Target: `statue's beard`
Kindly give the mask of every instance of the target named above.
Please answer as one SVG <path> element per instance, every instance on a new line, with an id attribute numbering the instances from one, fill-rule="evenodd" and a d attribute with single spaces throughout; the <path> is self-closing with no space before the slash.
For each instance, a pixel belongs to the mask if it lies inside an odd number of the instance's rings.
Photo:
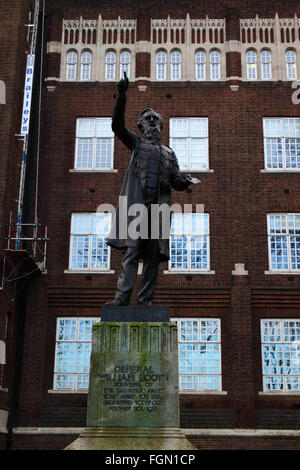
<path id="1" fill-rule="evenodd" d="M 146 128 L 145 128 L 143 133 L 145 138 L 159 142 L 160 141 L 161 131 L 159 127 L 150 126 Z"/>

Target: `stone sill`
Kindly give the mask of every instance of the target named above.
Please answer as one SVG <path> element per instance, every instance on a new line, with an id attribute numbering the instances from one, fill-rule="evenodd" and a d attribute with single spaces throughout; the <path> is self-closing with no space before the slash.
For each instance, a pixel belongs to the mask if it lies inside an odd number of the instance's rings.
<path id="1" fill-rule="evenodd" d="M 300 271 L 299 270 L 297 271 L 265 271 L 264 274 L 267 275 L 290 275 L 288 276 L 295 275 L 300 275 Z"/>
<path id="2" fill-rule="evenodd" d="M 71 390 L 66 389 L 62 390 L 56 390 L 52 389 L 47 391 L 49 392 L 47 393 L 54 394 L 88 394 L 88 389 L 84 390 Z"/>
<path id="3" fill-rule="evenodd" d="M 206 391 L 200 391 L 188 390 L 186 391 L 179 391 L 179 395 L 227 395 L 227 391 Z"/>
<path id="4" fill-rule="evenodd" d="M 262 391 L 257 393 L 259 394 L 257 395 L 262 396 L 300 396 L 300 391 L 290 391 L 286 392 L 280 391 Z"/>
<path id="5" fill-rule="evenodd" d="M 181 173 L 214 173 L 214 169 L 200 169 L 198 170 L 194 169 L 192 170 L 181 170 Z"/>
<path id="6" fill-rule="evenodd" d="M 65 427 L 43 427 L 39 428 L 35 427 L 15 427 L 17 428 L 13 428 L 13 433 L 16 434 L 76 434 L 76 435 L 81 433 L 85 428 L 77 427 L 79 428 Z"/>
<path id="7" fill-rule="evenodd" d="M 0 435 L 3 434 L 8 434 L 8 432 L 6 428 L 4 427 L 0 427 Z"/>
<path id="8" fill-rule="evenodd" d="M 8 388 L 4 388 L 0 387 L 0 392 L 3 392 L 8 393 Z"/>
<path id="9" fill-rule="evenodd" d="M 287 173 L 300 173 L 300 169 L 290 170 L 285 169 L 281 169 L 277 170 L 273 169 L 267 170 L 269 169 L 262 169 L 261 168 L 260 173 L 270 173 L 274 174 Z"/>
<path id="10" fill-rule="evenodd" d="M 186 436 L 211 436 L 240 437 L 262 437 L 299 436 L 300 438 L 300 430 L 264 429 L 228 429 L 224 428 L 218 429 L 190 429 L 182 428 L 182 430 Z"/>
<path id="11" fill-rule="evenodd" d="M 91 271 L 77 270 L 79 271 L 73 270 L 64 270 L 64 273 L 67 274 L 85 274 L 89 275 L 96 274 L 103 274 L 101 275 L 110 274 L 114 274 L 115 272 L 114 270 L 100 271 Z"/>
<path id="12" fill-rule="evenodd" d="M 236 437 L 257 437 L 296 436 L 300 436 L 300 430 L 270 429 L 238 429 L 222 428 L 218 429 L 192 428 L 191 429 L 185 428 L 181 428 L 183 432 L 186 436 L 213 436 Z M 14 434 L 65 434 L 73 434 L 77 435 L 84 431 L 85 428 L 79 427 L 17 427 L 12 429 Z M 0 432 L 7 433 L 6 428 L 0 428 Z"/>
<path id="13" fill-rule="evenodd" d="M 174 271 L 167 270 L 163 271 L 163 274 L 178 275 L 178 274 L 181 275 L 214 275 L 215 273 L 215 271 Z"/>
<path id="14" fill-rule="evenodd" d="M 185 391 L 179 391 L 179 395 L 227 395 L 227 391 L 200 391 L 189 390 Z M 88 394 L 88 390 L 56 390 L 50 389 L 52 390 L 48 390 L 48 393 L 53 394 Z"/>
<path id="15" fill-rule="evenodd" d="M 118 173 L 118 170 L 116 169 L 105 169 L 101 170 L 97 169 L 98 170 L 88 169 L 69 169 L 69 172 L 72 173 Z"/>

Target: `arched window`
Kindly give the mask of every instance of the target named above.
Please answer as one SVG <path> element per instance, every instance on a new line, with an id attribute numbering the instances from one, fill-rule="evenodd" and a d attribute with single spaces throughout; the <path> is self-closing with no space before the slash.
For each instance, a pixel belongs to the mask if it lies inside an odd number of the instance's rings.
<path id="1" fill-rule="evenodd" d="M 247 75 L 247 79 L 252 80 L 256 80 L 257 78 L 257 55 L 255 51 L 253 50 L 249 50 L 246 54 L 246 59 Z"/>
<path id="2" fill-rule="evenodd" d="M 116 59 L 116 55 L 115 52 L 111 51 L 110 51 L 106 53 L 105 66 L 105 79 L 108 80 L 115 80 Z"/>
<path id="3" fill-rule="evenodd" d="M 214 50 L 210 52 L 210 79 L 213 80 L 220 80 L 221 76 L 221 71 L 220 67 L 221 63 L 220 54 L 219 52 Z"/>
<path id="4" fill-rule="evenodd" d="M 120 78 L 123 78 L 123 72 L 125 71 L 128 78 L 130 78 L 130 68 L 131 56 L 130 52 L 126 51 L 122 51 L 120 55 Z"/>
<path id="5" fill-rule="evenodd" d="M 78 55 L 77 52 L 73 51 L 69 51 L 67 55 L 67 60 L 66 75 L 66 79 L 69 80 L 76 80 L 77 70 L 77 60 Z"/>
<path id="6" fill-rule="evenodd" d="M 292 50 L 288 50 L 285 55 L 286 59 L 286 71 L 287 79 L 289 80 L 293 80 L 297 79 L 297 66 L 296 53 Z"/>
<path id="7" fill-rule="evenodd" d="M 80 79 L 83 80 L 90 80 L 91 78 L 91 72 L 92 58 L 92 54 L 88 51 L 84 51 L 81 55 L 81 68 Z"/>
<path id="8" fill-rule="evenodd" d="M 271 58 L 271 54 L 269 51 L 265 50 L 261 52 L 261 78 L 264 80 L 268 80 L 272 78 L 272 69 Z"/>
<path id="9" fill-rule="evenodd" d="M 173 51 L 171 54 L 170 60 L 171 68 L 171 80 L 180 80 L 181 76 L 181 53 L 178 51 Z"/>
<path id="10" fill-rule="evenodd" d="M 162 51 L 158 51 L 156 55 L 156 79 L 159 80 L 165 80 L 166 78 L 166 72 L 167 56 L 166 52 Z"/>
<path id="11" fill-rule="evenodd" d="M 205 52 L 201 51 L 197 51 L 195 55 L 195 74 L 196 80 L 205 80 L 206 78 L 206 56 Z"/>

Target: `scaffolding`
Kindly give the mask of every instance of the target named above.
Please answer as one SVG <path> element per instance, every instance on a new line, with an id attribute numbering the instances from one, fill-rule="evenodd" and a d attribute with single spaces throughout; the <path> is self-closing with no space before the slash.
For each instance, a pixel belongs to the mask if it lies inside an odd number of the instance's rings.
<path id="1" fill-rule="evenodd" d="M 40 131 L 41 98 L 43 58 L 44 22 L 45 0 L 43 0 L 41 30 L 41 57 L 40 72 L 39 95 L 38 118 L 37 146 L 36 161 L 35 207 L 34 219 L 34 223 L 23 223 L 23 213 L 27 160 L 30 118 L 31 112 L 31 105 L 34 71 L 35 54 L 37 42 L 40 10 L 40 0 L 35 0 L 35 9 L 32 23 L 25 25 L 28 32 L 27 38 L 29 47 L 29 53 L 27 57 L 26 74 L 25 78 L 23 110 L 22 116 L 21 133 L 15 136 L 23 142 L 20 176 L 19 192 L 17 214 L 17 220 L 14 222 L 11 211 L 10 214 L 7 242 L 7 246 L 4 250 L 4 254 L 2 272 L 2 280 L 0 288 L 1 290 L 7 282 L 12 282 L 29 275 L 33 274 L 35 271 L 46 272 L 46 263 L 47 241 L 47 226 L 41 235 L 41 225 L 38 220 L 37 211 L 38 201 Z M 7 276 L 8 264 L 13 265 L 12 269 Z M 26 115 L 26 129 L 23 123 L 23 119 Z M 30 72 L 31 76 L 27 76 Z"/>
<path id="2" fill-rule="evenodd" d="M 37 271 L 46 273 L 47 242 L 49 239 L 47 235 L 47 227 L 45 227 L 43 234 L 41 224 L 37 223 L 18 223 L 13 220 L 11 212 L 10 214 L 7 242 L 7 246 L 4 250 L 4 254 L 1 285 L 0 289 L 2 289 L 6 283 L 16 281 L 17 279 L 25 277 L 32 274 Z M 20 241 L 18 249 L 13 248 L 16 240 Z M 7 268 L 9 269 L 9 275 L 6 274 Z M 13 276 L 17 273 L 16 277 Z"/>

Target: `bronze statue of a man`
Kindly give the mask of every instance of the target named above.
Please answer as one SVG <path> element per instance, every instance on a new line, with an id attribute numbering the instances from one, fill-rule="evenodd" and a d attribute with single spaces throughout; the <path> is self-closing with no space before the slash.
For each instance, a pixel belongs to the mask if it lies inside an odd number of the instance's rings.
<path id="1" fill-rule="evenodd" d="M 135 204 L 143 204 L 149 213 L 152 204 L 166 204 L 171 207 L 171 188 L 180 191 L 187 189 L 190 184 L 199 182 L 189 175 L 184 176 L 180 174 L 177 158 L 172 150 L 160 142 L 162 126 L 162 117 L 149 107 L 140 113 L 138 120 L 138 127 L 142 134 L 138 135 L 127 129 L 124 122 L 126 99 L 126 91 L 128 87 L 128 79 L 124 72 L 124 79 L 119 80 L 117 97 L 112 116 L 112 130 L 132 153 L 132 157 L 124 181 L 120 196 L 127 196 L 127 208 Z M 151 305 L 155 288 L 159 263 L 169 259 L 169 237 L 151 239 L 151 233 L 146 239 L 141 237 L 133 238 L 127 233 L 125 237 L 120 236 L 119 218 L 121 209 L 119 204 L 116 213 L 107 242 L 112 247 L 124 250 L 121 268 L 114 300 L 107 304 L 121 306 L 129 304 L 132 291 L 134 287 L 137 275 L 139 260 L 143 259 L 143 267 L 141 285 L 138 294 L 138 304 Z M 127 211 L 126 217 L 129 225 L 131 218 Z"/>

